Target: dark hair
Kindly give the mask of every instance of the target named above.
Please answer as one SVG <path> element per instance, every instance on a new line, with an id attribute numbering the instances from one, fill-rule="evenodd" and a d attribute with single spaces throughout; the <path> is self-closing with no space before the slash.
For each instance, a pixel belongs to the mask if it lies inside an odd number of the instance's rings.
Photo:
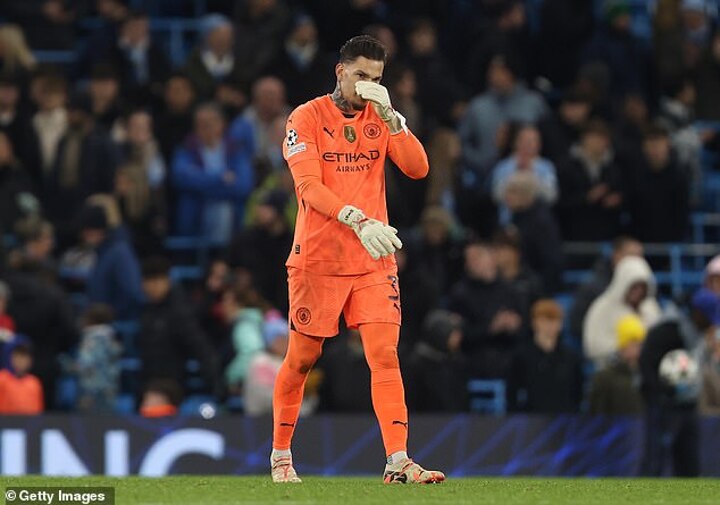
<path id="1" fill-rule="evenodd" d="M 628 243 L 633 242 L 640 242 L 635 238 L 628 235 L 620 235 L 613 239 L 612 243 L 612 247 L 613 251 L 617 251 L 625 247 Z"/>
<path id="2" fill-rule="evenodd" d="M 521 238 L 519 234 L 515 229 L 511 228 L 507 228 L 497 232 L 493 237 L 492 244 L 495 247 L 508 247 L 514 249 L 518 251 L 521 249 Z"/>
<path id="3" fill-rule="evenodd" d="M 110 63 L 98 63 L 92 67 L 90 74 L 90 80 L 119 80 L 118 70 Z"/>
<path id="4" fill-rule="evenodd" d="M 340 49 L 340 62 L 345 63 L 354 62 L 357 58 L 362 57 L 375 61 L 383 61 L 384 64 L 387 60 L 387 51 L 384 45 L 375 38 L 369 35 L 359 35 L 348 40 Z"/>
<path id="5" fill-rule="evenodd" d="M 14 228 L 15 234 L 22 244 L 38 240 L 42 237 L 44 232 L 47 231 L 54 232 L 54 228 L 50 222 L 41 219 L 37 217 L 29 217 L 16 222 Z"/>
<path id="6" fill-rule="evenodd" d="M 16 345 L 10 350 L 10 355 L 17 354 L 21 354 L 32 357 L 33 350 L 32 345 L 28 342 L 24 342 Z"/>
<path id="7" fill-rule="evenodd" d="M 582 135 L 584 136 L 589 134 L 593 134 L 600 135 L 609 139 L 611 135 L 610 131 L 608 127 L 604 121 L 600 119 L 591 119 L 582 127 Z"/>
<path id="8" fill-rule="evenodd" d="M 149 15 L 147 11 L 141 8 L 132 8 L 128 13 L 127 17 L 123 21 L 123 23 L 127 23 L 127 22 L 135 20 L 148 19 Z"/>
<path id="9" fill-rule="evenodd" d="M 170 272 L 170 263 L 167 258 L 160 256 L 152 256 L 143 260 L 141 267 L 142 279 L 151 279 L 155 278 L 168 277 Z"/>
<path id="10" fill-rule="evenodd" d="M 82 317 L 84 325 L 90 326 L 94 325 L 109 324 L 113 322 L 115 318 L 113 309 L 108 305 L 99 303 L 95 303 L 88 306 Z"/>
<path id="11" fill-rule="evenodd" d="M 178 383 L 177 381 L 169 378 L 158 378 L 150 380 L 144 389 L 144 393 L 155 392 L 164 395 L 173 406 L 177 407 L 182 403 L 183 395 L 182 387 Z"/>
<path id="12" fill-rule="evenodd" d="M 669 138 L 669 132 L 667 127 L 662 123 L 658 121 L 654 121 L 644 129 L 643 134 L 643 140 L 665 139 Z"/>

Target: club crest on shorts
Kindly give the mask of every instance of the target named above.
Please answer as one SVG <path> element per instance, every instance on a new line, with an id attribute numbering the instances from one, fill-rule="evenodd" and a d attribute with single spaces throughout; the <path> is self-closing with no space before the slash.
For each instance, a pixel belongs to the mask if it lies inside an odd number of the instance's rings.
<path id="1" fill-rule="evenodd" d="M 347 125 L 345 125 L 343 130 L 344 136 L 348 142 L 352 143 L 355 142 L 356 138 L 357 138 L 355 130 L 353 126 Z"/>
<path id="2" fill-rule="evenodd" d="M 298 324 L 305 325 L 309 324 L 311 320 L 311 313 L 309 309 L 305 307 L 299 307 L 296 312 L 296 319 Z"/>
<path id="3" fill-rule="evenodd" d="M 366 137 L 370 139 L 376 139 L 380 136 L 381 132 L 380 126 L 374 123 L 368 123 L 363 127 L 363 132 Z"/>

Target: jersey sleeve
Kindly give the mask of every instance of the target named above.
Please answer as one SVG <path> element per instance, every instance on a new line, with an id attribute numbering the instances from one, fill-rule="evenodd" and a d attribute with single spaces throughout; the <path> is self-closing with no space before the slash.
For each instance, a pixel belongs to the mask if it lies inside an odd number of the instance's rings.
<path id="1" fill-rule="evenodd" d="M 391 159 L 406 176 L 415 179 L 420 179 L 427 176 L 429 169 L 429 162 L 424 148 L 420 142 L 410 130 L 406 132 L 401 132 L 395 135 L 390 135 L 388 149 L 388 153 Z"/>
<path id="2" fill-rule="evenodd" d="M 286 126 L 286 136 L 283 146 L 283 154 L 291 171 L 299 199 L 306 203 L 319 212 L 331 218 L 335 219 L 344 205 L 343 201 L 322 182 L 322 167 L 317 144 L 317 116 L 309 105 L 298 107 L 290 116 Z"/>

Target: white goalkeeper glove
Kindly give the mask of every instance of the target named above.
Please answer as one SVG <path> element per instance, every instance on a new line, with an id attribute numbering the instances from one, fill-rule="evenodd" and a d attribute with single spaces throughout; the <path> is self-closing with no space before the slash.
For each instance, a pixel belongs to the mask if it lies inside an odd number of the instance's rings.
<path id="1" fill-rule="evenodd" d="M 393 109 L 387 89 L 383 86 L 377 83 L 369 81 L 358 81 L 355 85 L 356 93 L 362 98 L 371 102 L 375 110 L 379 116 L 387 125 L 392 135 L 398 134 L 402 131 L 407 131 L 406 120 L 401 114 Z"/>
<path id="2" fill-rule="evenodd" d="M 340 212 L 337 217 L 338 221 L 352 228 L 355 233 L 366 250 L 374 260 L 393 254 L 396 250 L 402 248 L 402 243 L 397 236 L 397 229 L 387 225 L 377 220 L 367 218 L 361 210 L 347 204 Z"/>

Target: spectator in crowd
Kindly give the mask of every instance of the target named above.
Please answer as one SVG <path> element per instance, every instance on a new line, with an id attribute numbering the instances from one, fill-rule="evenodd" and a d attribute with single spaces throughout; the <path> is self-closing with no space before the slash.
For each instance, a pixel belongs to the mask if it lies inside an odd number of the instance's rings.
<path id="1" fill-rule="evenodd" d="M 435 283 L 442 292 L 447 292 L 449 288 L 459 281 L 463 273 L 463 257 L 464 237 L 461 230 L 454 222 L 452 215 L 445 209 L 439 206 L 426 207 L 420 218 L 420 226 L 406 241 L 406 249 L 409 260 L 412 264 Z"/>
<path id="2" fill-rule="evenodd" d="M 646 328 L 650 328 L 660 319 L 661 311 L 656 299 L 656 287 L 653 274 L 647 262 L 640 256 L 627 256 L 616 265 L 611 282 L 606 290 L 591 304 L 583 324 L 583 346 L 585 356 L 593 361 L 597 368 L 602 368 L 612 359 L 617 351 L 617 343 L 616 327 L 621 318 L 627 315 L 634 314 L 640 317 Z"/>
<path id="3" fill-rule="evenodd" d="M 236 56 L 238 64 L 246 74 L 249 81 L 254 81 L 268 64 L 275 59 L 281 50 L 283 39 L 288 32 L 292 21 L 290 9 L 284 0 L 244 0 L 235 2 L 234 17 L 233 21 L 237 28 L 236 39 Z"/>
<path id="4" fill-rule="evenodd" d="M 556 209 L 564 240 L 573 241 L 607 241 L 617 236 L 620 230 L 624 188 L 622 168 L 616 163 L 612 149 L 610 132 L 606 125 L 599 120 L 593 120 L 585 125 L 579 142 L 572 147 L 568 156 L 558 163 L 558 179 L 560 194 Z"/>
<path id="5" fill-rule="evenodd" d="M 690 194 L 688 169 L 682 165 L 671 147 L 670 139 L 666 127 L 655 125 L 648 128 L 645 134 L 643 144 L 644 157 L 634 169 L 627 198 L 627 203 L 632 221 L 631 228 L 633 235 L 643 242 L 678 242 L 684 240 L 689 224 L 690 211 L 689 202 Z"/>
<path id="6" fill-rule="evenodd" d="M 33 363 L 31 347 L 24 339 L 17 339 L 13 343 L 6 345 L 10 348 L 5 350 L 9 357 L 9 367 L 0 371 L 0 415 L 33 415 L 42 414 L 44 410 L 44 402 L 42 385 L 38 377 L 30 373 Z"/>
<path id="7" fill-rule="evenodd" d="M 469 373 L 473 377 L 506 378 L 512 357 L 522 337 L 521 330 L 523 326 L 521 301 L 516 293 L 499 276 L 497 266 L 489 244 L 474 242 L 465 247 L 465 277 L 453 286 L 450 292 L 448 308 L 463 318 L 463 329 L 462 349 L 468 356 Z"/>
<path id="8" fill-rule="evenodd" d="M 672 461 L 672 475 L 682 477 L 697 477 L 700 472 L 700 460 L 699 423 L 697 413 L 697 398 L 690 396 L 661 379 L 658 369 L 663 357 L 670 351 L 684 349 L 690 352 L 698 345 L 699 340 L 714 338 L 720 324 L 720 305 L 718 296 L 705 288 L 701 288 L 693 294 L 690 304 L 689 319 L 680 314 L 670 317 L 649 329 L 640 357 L 641 391 L 646 407 L 644 452 L 640 472 L 646 476 L 661 476 L 665 474 L 665 466 L 668 459 Z"/>
<path id="9" fill-rule="evenodd" d="M 151 418 L 156 418 L 175 417 L 179 412 L 179 407 L 182 402 L 183 394 L 183 389 L 177 381 L 171 379 L 163 378 L 161 379 L 155 379 L 148 383 L 144 390 L 140 404 L 139 413 L 142 417 Z"/>
<path id="10" fill-rule="evenodd" d="M 225 135 L 226 123 L 222 111 L 216 104 L 208 103 L 198 107 L 195 113 L 195 132 L 176 153 L 172 165 L 172 179 L 177 196 L 176 231 L 183 235 L 201 235 L 215 242 L 225 244 L 230 239 L 232 232 L 240 227 L 243 221 L 244 205 L 254 183 L 251 160 L 253 156 L 252 146 L 246 137 L 243 142 Z"/>
<path id="11" fill-rule="evenodd" d="M 610 79 L 610 92 L 612 97 L 621 98 L 626 92 L 631 91 L 648 92 L 649 56 L 646 46 L 631 32 L 632 22 L 629 3 L 625 0 L 615 0 L 606 4 L 605 23 L 594 34 L 584 52 L 583 58 L 585 62 L 600 63 L 606 68 Z"/>
<path id="12" fill-rule="evenodd" d="M 487 22 L 479 27 L 478 32 L 474 37 L 475 41 L 472 47 L 468 48 L 467 76 L 466 81 L 470 89 L 478 90 L 483 88 L 488 66 L 492 56 L 500 52 L 513 55 L 518 61 L 519 76 L 526 77 L 532 77 L 529 66 L 533 61 L 534 53 L 529 30 L 526 8 L 521 0 L 509 0 L 504 2 L 498 2 L 496 10 Z"/>
<path id="13" fill-rule="evenodd" d="M 278 154 L 282 159 L 282 153 L 278 151 L 276 141 L 273 130 L 279 120 L 285 122 L 290 111 L 285 98 L 285 87 L 281 80 L 274 77 L 263 77 L 254 82 L 252 89 L 252 102 L 244 111 L 231 125 L 229 129 L 229 137 L 238 139 L 253 138 L 254 152 L 256 160 L 269 166 L 277 165 Z M 247 132 L 248 125 L 251 131 Z M 269 160 L 275 158 L 274 162 Z"/>
<path id="14" fill-rule="evenodd" d="M 520 347 L 514 355 L 508 378 L 508 406 L 511 411 L 544 414 L 573 413 L 578 411 L 582 395 L 583 378 L 580 360 L 559 341 L 565 315 L 559 304 L 551 299 L 541 299 L 533 304 L 531 317 L 533 339 Z"/>
<path id="15" fill-rule="evenodd" d="M 491 58 L 488 70 L 488 90 L 471 101 L 459 129 L 462 146 L 465 171 L 463 178 L 463 185 L 474 187 L 481 191 L 489 189 L 491 170 L 499 156 L 498 143 L 498 135 L 503 125 L 513 122 L 528 124 L 535 124 L 547 114 L 547 106 L 540 95 L 527 89 L 518 78 L 517 63 L 509 55 L 499 54 Z"/>
<path id="16" fill-rule="evenodd" d="M 32 181 L 15 155 L 13 147 L 7 134 L 0 132 L 0 231 L 7 233 L 13 230 L 14 223 L 25 215 L 37 208 L 37 200 L 33 194 Z"/>
<path id="17" fill-rule="evenodd" d="M 616 151 L 619 164 L 627 171 L 631 171 L 633 167 L 637 164 L 637 160 L 643 156 L 642 146 L 645 133 L 648 127 L 649 119 L 648 103 L 643 95 L 630 92 L 625 95 L 622 101 L 619 112 L 615 116 L 615 123 L 613 129 L 613 144 Z"/>
<path id="18" fill-rule="evenodd" d="M 578 2 L 574 0 L 544 0 L 540 7 L 539 31 L 536 44 L 538 51 L 536 64 L 538 75 L 547 78 L 550 82 L 554 89 L 563 89 L 574 82 L 579 66 L 582 49 L 592 35 L 594 26 L 594 4 L 590 2 Z"/>
<path id="19" fill-rule="evenodd" d="M 263 311 L 259 306 L 260 302 L 256 292 L 250 288 L 235 285 L 229 288 L 223 293 L 222 304 L 223 314 L 227 323 L 232 326 L 232 337 L 234 356 L 231 362 L 225 370 L 225 379 L 231 392 L 240 393 L 247 376 L 250 364 L 256 354 L 264 350 L 265 344 L 263 336 L 263 322 L 264 318 Z"/>
<path id="20" fill-rule="evenodd" d="M 554 216 L 545 202 L 538 198 L 539 185 L 537 179 L 531 172 L 517 172 L 511 176 L 506 185 L 503 197 L 503 202 L 512 215 L 511 225 L 516 229 L 520 237 L 522 256 L 529 268 L 538 273 L 542 280 L 544 293 L 554 293 L 560 290 L 562 282 L 561 276 L 563 263 L 562 246 L 559 228 Z"/>
<path id="21" fill-rule="evenodd" d="M 300 14 L 295 17 L 292 28 L 289 32 L 279 53 L 266 69 L 264 73 L 278 77 L 285 85 L 289 106 L 295 107 L 315 97 L 320 90 L 331 90 L 334 85 L 332 72 L 328 71 L 334 67 L 335 60 L 323 50 L 320 44 L 316 25 L 312 17 Z M 405 107 L 397 107 L 406 112 Z M 409 124 L 412 131 L 416 130 Z"/>
<path id="22" fill-rule="evenodd" d="M 288 310 L 287 293 L 287 275 L 283 267 L 292 247 L 293 235 L 285 217 L 288 197 L 284 191 L 274 190 L 265 195 L 255 210 L 254 221 L 250 227 L 235 235 L 229 247 L 227 254 L 229 264 L 233 269 L 242 268 L 249 272 L 261 296 L 283 312 Z"/>
<path id="23" fill-rule="evenodd" d="M 41 200 L 46 214 L 55 225 L 61 250 L 67 247 L 74 232 L 73 221 L 81 208 L 85 199 L 94 193 L 111 193 L 113 188 L 117 161 L 116 150 L 108 134 L 94 124 L 91 105 L 88 95 L 76 93 L 68 109 L 68 129 L 59 141 L 53 164 L 46 176 Z"/>
<path id="24" fill-rule="evenodd" d="M 0 27 L 0 73 L 15 77 L 25 84 L 29 76 L 36 66 L 36 59 L 26 42 L 24 32 L 19 26 L 10 24 L 5 24 Z"/>
<path id="25" fill-rule="evenodd" d="M 534 175 L 538 183 L 537 198 L 549 205 L 554 204 L 558 196 L 558 185 L 555 167 L 549 160 L 540 157 L 541 141 L 538 129 L 533 125 L 525 125 L 519 129 L 513 142 L 513 151 L 511 156 L 502 160 L 494 167 L 492 177 L 492 188 L 493 198 L 501 205 L 508 182 L 513 174 L 520 172 L 526 172 Z M 511 217 L 507 208 L 501 208 L 500 218 L 502 223 L 507 224 Z"/>
<path id="26" fill-rule="evenodd" d="M 114 136 L 120 125 L 120 121 L 124 108 L 120 77 L 116 68 L 107 64 L 98 64 L 92 69 L 89 80 L 88 91 L 92 116 L 97 127 Z"/>
<path id="27" fill-rule="evenodd" d="M 420 412 L 451 412 L 466 411 L 469 404 L 468 400 L 465 358 L 461 350 L 463 337 L 462 328 L 462 319 L 458 315 L 442 310 L 434 310 L 427 315 L 423 324 L 421 338 L 415 346 L 404 367 L 403 373 L 407 381 L 407 396 L 408 408 Z"/>
<path id="28" fill-rule="evenodd" d="M 266 319 L 263 325 L 263 334 L 265 341 L 266 349 L 255 354 L 250 362 L 247 375 L 243 389 L 243 403 L 244 413 L 251 416 L 272 415 L 273 389 L 278 370 L 287 351 L 288 343 L 288 321 L 278 315 L 270 319 Z M 306 415 L 310 407 L 309 398 L 303 398 L 304 405 L 301 409 L 301 415 Z"/>
<path id="29" fill-rule="evenodd" d="M 192 131 L 193 123 L 193 107 L 195 100 L 195 92 L 191 81 L 184 73 L 176 73 L 171 75 L 165 83 L 163 94 L 163 105 L 160 112 L 154 117 L 158 120 L 154 121 L 155 131 L 165 161 L 169 164 L 172 160 L 175 149 L 179 146 Z"/>
<path id="30" fill-rule="evenodd" d="M 45 180 L 51 172 L 55 163 L 59 144 L 69 127 L 68 111 L 66 107 L 67 97 L 67 83 L 61 75 L 55 74 L 37 76 L 35 80 L 36 95 L 38 111 L 34 116 L 32 122 L 39 141 L 41 168 L 44 189 Z"/>
<path id="31" fill-rule="evenodd" d="M 714 333 L 705 332 L 699 342 L 696 348 L 695 355 L 697 356 L 699 369 L 701 379 L 698 402 L 698 410 L 701 415 L 708 416 L 720 416 L 720 338 L 716 330 Z M 716 297 L 719 293 L 713 292 Z"/>
<path id="32" fill-rule="evenodd" d="M 128 115 L 126 121 L 126 141 L 119 145 L 120 164 L 115 181 L 115 191 L 123 219 L 130 229 L 136 251 L 141 256 L 147 256 L 150 252 L 162 248 L 162 241 L 167 230 L 165 199 L 166 166 L 157 141 L 153 135 L 153 119 L 149 112 L 142 110 L 135 110 Z"/>
<path id="33" fill-rule="evenodd" d="M 185 70 L 192 83 L 198 98 L 202 101 L 214 99 L 218 85 L 225 82 L 237 84 L 245 84 L 250 80 L 249 72 L 237 61 L 235 53 L 235 34 L 232 22 L 226 17 L 220 14 L 209 14 L 202 19 L 201 42 L 188 59 Z"/>
<path id="34" fill-rule="evenodd" d="M 311 374 L 317 371 L 322 378 L 319 391 L 320 395 L 320 410 L 342 413 L 360 413 L 372 408 L 370 388 L 370 371 L 367 364 L 359 331 L 355 330 L 348 330 L 347 334 L 342 334 L 334 338 L 331 345 L 327 346 Z"/>
<path id="35" fill-rule="evenodd" d="M 123 94 L 130 97 L 135 104 L 141 103 L 150 106 L 150 100 L 160 94 L 163 84 L 170 72 L 170 64 L 164 51 L 152 41 L 150 30 L 150 19 L 145 11 L 131 11 L 121 24 L 119 32 L 114 47 L 110 48 L 108 59 L 119 72 L 122 77 Z"/>
<path id="36" fill-rule="evenodd" d="M 274 317 L 265 319 L 263 323 L 263 335 L 265 342 L 265 349 L 255 354 L 250 362 L 247 375 L 243 389 L 243 409 L 245 414 L 252 416 L 272 415 L 272 400 L 274 383 L 279 369 L 288 347 L 288 322 L 278 314 Z"/>
<path id="37" fill-rule="evenodd" d="M 202 329 L 208 336 L 214 348 L 218 350 L 221 358 L 221 365 L 225 366 L 229 362 L 232 348 L 222 310 L 222 297 L 224 292 L 232 283 L 234 279 L 228 264 L 224 258 L 215 258 L 210 263 L 205 274 L 203 286 L 195 298 L 198 305 L 198 318 Z"/>
<path id="38" fill-rule="evenodd" d="M 699 204 L 701 199 L 701 185 L 703 177 L 701 162 L 701 152 L 704 147 L 713 148 L 718 141 L 717 133 L 711 129 L 701 129 L 694 124 L 695 118 L 696 88 L 691 76 L 685 75 L 667 81 L 663 95 L 660 100 L 659 123 L 666 127 L 670 136 L 671 144 L 680 165 L 687 170 L 690 185 L 691 203 L 694 207 Z"/>
<path id="39" fill-rule="evenodd" d="M 711 42 L 704 50 L 695 73 L 695 82 L 697 90 L 696 110 L 698 119 L 716 121 L 720 120 L 720 29 L 713 36 Z"/>
<path id="40" fill-rule="evenodd" d="M 99 304 L 88 306 L 82 318 L 82 329 L 77 358 L 74 368 L 78 378 L 78 398 L 77 409 L 86 412 L 112 412 L 119 387 L 120 375 L 120 358 L 122 351 L 122 346 L 117 342 L 115 332 L 111 324 L 114 318 L 111 307 Z"/>
<path id="41" fill-rule="evenodd" d="M 399 249 L 395 254 L 398 270 L 399 283 L 402 287 L 401 298 L 401 304 L 404 316 L 400 330 L 399 353 L 401 360 L 411 352 L 421 336 L 424 319 L 429 312 L 440 305 L 441 294 L 448 290 L 442 290 L 437 280 L 432 276 L 426 274 L 421 265 L 415 264 L 405 249 Z"/>
<path id="42" fill-rule="evenodd" d="M 644 257 L 644 251 L 642 243 L 631 237 L 622 235 L 615 238 L 612 243 L 612 251 L 609 257 L 602 256 L 595 261 L 590 278 L 579 286 L 573 295 L 573 302 L 569 318 L 570 332 L 573 337 L 580 339 L 583 334 L 583 322 L 591 305 L 610 285 L 615 270 L 620 261 L 629 256 Z"/>
<path id="43" fill-rule="evenodd" d="M 57 357 L 60 353 L 68 351 L 76 342 L 77 336 L 73 313 L 67 294 L 56 285 L 43 277 L 43 272 L 31 264 L 22 264 L 16 269 L 3 271 L 0 276 L 9 287 L 12 294 L 6 312 L 15 320 L 17 333 L 28 336 L 35 349 L 33 372 L 41 380 L 44 391 L 54 392 L 59 371 Z M 49 394 L 45 402 L 45 407 L 51 411 L 54 406 L 54 395 Z"/>
<path id="44" fill-rule="evenodd" d="M 102 206 L 95 204 L 86 204 L 78 218 L 82 243 L 96 251 L 97 258 L 86 282 L 88 299 L 92 302 L 103 303 L 112 307 L 118 319 L 125 320 L 136 316 L 143 301 L 140 272 L 138 261 L 123 229 L 119 227 L 110 228 L 107 212 Z"/>
<path id="45" fill-rule="evenodd" d="M 407 53 L 404 59 L 417 76 L 423 76 L 417 82 L 418 87 L 417 92 L 418 100 L 423 106 L 423 122 L 428 132 L 439 126 L 447 126 L 454 127 L 462 116 L 465 106 L 464 101 L 464 91 L 458 82 L 454 70 L 440 50 L 437 29 L 434 22 L 426 17 L 414 22 L 407 35 Z"/>
<path id="46" fill-rule="evenodd" d="M 149 385 L 155 379 L 169 380 L 179 384 L 185 384 L 187 359 L 196 359 L 200 365 L 200 374 L 205 379 L 209 392 L 218 392 L 217 386 L 218 374 L 216 354 L 205 334 L 200 328 L 194 311 L 189 310 L 189 301 L 180 287 L 172 285 L 170 278 L 170 266 L 168 261 L 161 257 L 149 257 L 142 263 L 142 285 L 147 301 L 140 320 L 139 343 L 140 356 L 142 363 L 142 383 Z"/>
<path id="47" fill-rule="evenodd" d="M 24 0 L 20 2 L 9 2 L 5 8 L 10 20 L 17 23 L 24 28 L 29 46 L 35 50 L 69 50 L 73 48 L 75 43 L 75 23 L 77 19 L 77 11 L 80 2 L 76 0 Z"/>
<path id="48" fill-rule="evenodd" d="M 80 50 L 74 73 L 79 76 L 87 75 L 92 66 L 98 63 L 107 61 L 110 53 L 116 50 L 120 28 L 131 12 L 128 3 L 124 0 L 93 0 L 97 23 L 97 27 L 90 32 L 84 44 L 84 48 Z"/>
<path id="49" fill-rule="evenodd" d="M 579 142 L 584 127 L 592 112 L 592 103 L 589 96 L 577 89 L 570 89 L 564 93 L 556 112 L 547 116 L 538 123 L 542 139 L 542 155 L 557 165 L 570 154 L 572 146 Z"/>
<path id="50" fill-rule="evenodd" d="M 637 315 L 629 314 L 620 319 L 616 324 L 617 346 L 617 359 L 599 371 L 593 376 L 589 396 L 589 410 L 590 414 L 615 415 L 636 415 L 643 412 L 643 402 L 639 388 L 639 367 L 638 362 L 642 346 L 646 333 L 646 329 L 642 321 Z"/>
<path id="51" fill-rule="evenodd" d="M 716 255 L 706 266 L 704 273 L 703 285 L 708 289 L 720 297 L 720 255 Z"/>
<path id="52" fill-rule="evenodd" d="M 0 342 L 6 342 L 12 339 L 12 337 L 15 332 L 15 323 L 12 317 L 7 312 L 7 308 L 11 295 L 10 289 L 7 283 L 0 281 Z"/>
<path id="53" fill-rule="evenodd" d="M 35 192 L 39 190 L 41 183 L 41 167 L 40 150 L 37 135 L 31 121 L 31 116 L 21 107 L 21 90 L 19 80 L 9 75 L 0 74 L 0 131 L 6 134 L 12 145 L 18 159 L 22 165 L 24 170 L 32 180 Z"/>
<path id="54" fill-rule="evenodd" d="M 505 282 L 509 284 L 518 295 L 521 300 L 522 311 L 521 313 L 525 321 L 530 321 L 530 308 L 541 296 L 543 290 L 541 278 L 527 266 L 522 256 L 522 247 L 521 238 L 516 229 L 508 228 L 495 234 L 492 241 L 493 252 L 500 276 Z"/>
<path id="55" fill-rule="evenodd" d="M 54 280 L 57 268 L 55 260 L 52 254 L 55 246 L 54 229 L 50 222 L 42 219 L 38 216 L 33 215 L 16 222 L 14 232 L 18 242 L 18 247 L 11 252 L 8 259 L 8 265 L 14 269 L 36 268 L 47 274 L 48 279 Z"/>
<path id="56" fill-rule="evenodd" d="M 717 5 L 715 2 L 706 0 L 684 0 L 680 2 L 680 9 L 679 16 L 682 22 L 683 50 L 683 59 L 688 68 L 695 68 L 699 62 L 703 49 L 709 46 L 714 26 L 713 15 L 717 16 Z"/>

